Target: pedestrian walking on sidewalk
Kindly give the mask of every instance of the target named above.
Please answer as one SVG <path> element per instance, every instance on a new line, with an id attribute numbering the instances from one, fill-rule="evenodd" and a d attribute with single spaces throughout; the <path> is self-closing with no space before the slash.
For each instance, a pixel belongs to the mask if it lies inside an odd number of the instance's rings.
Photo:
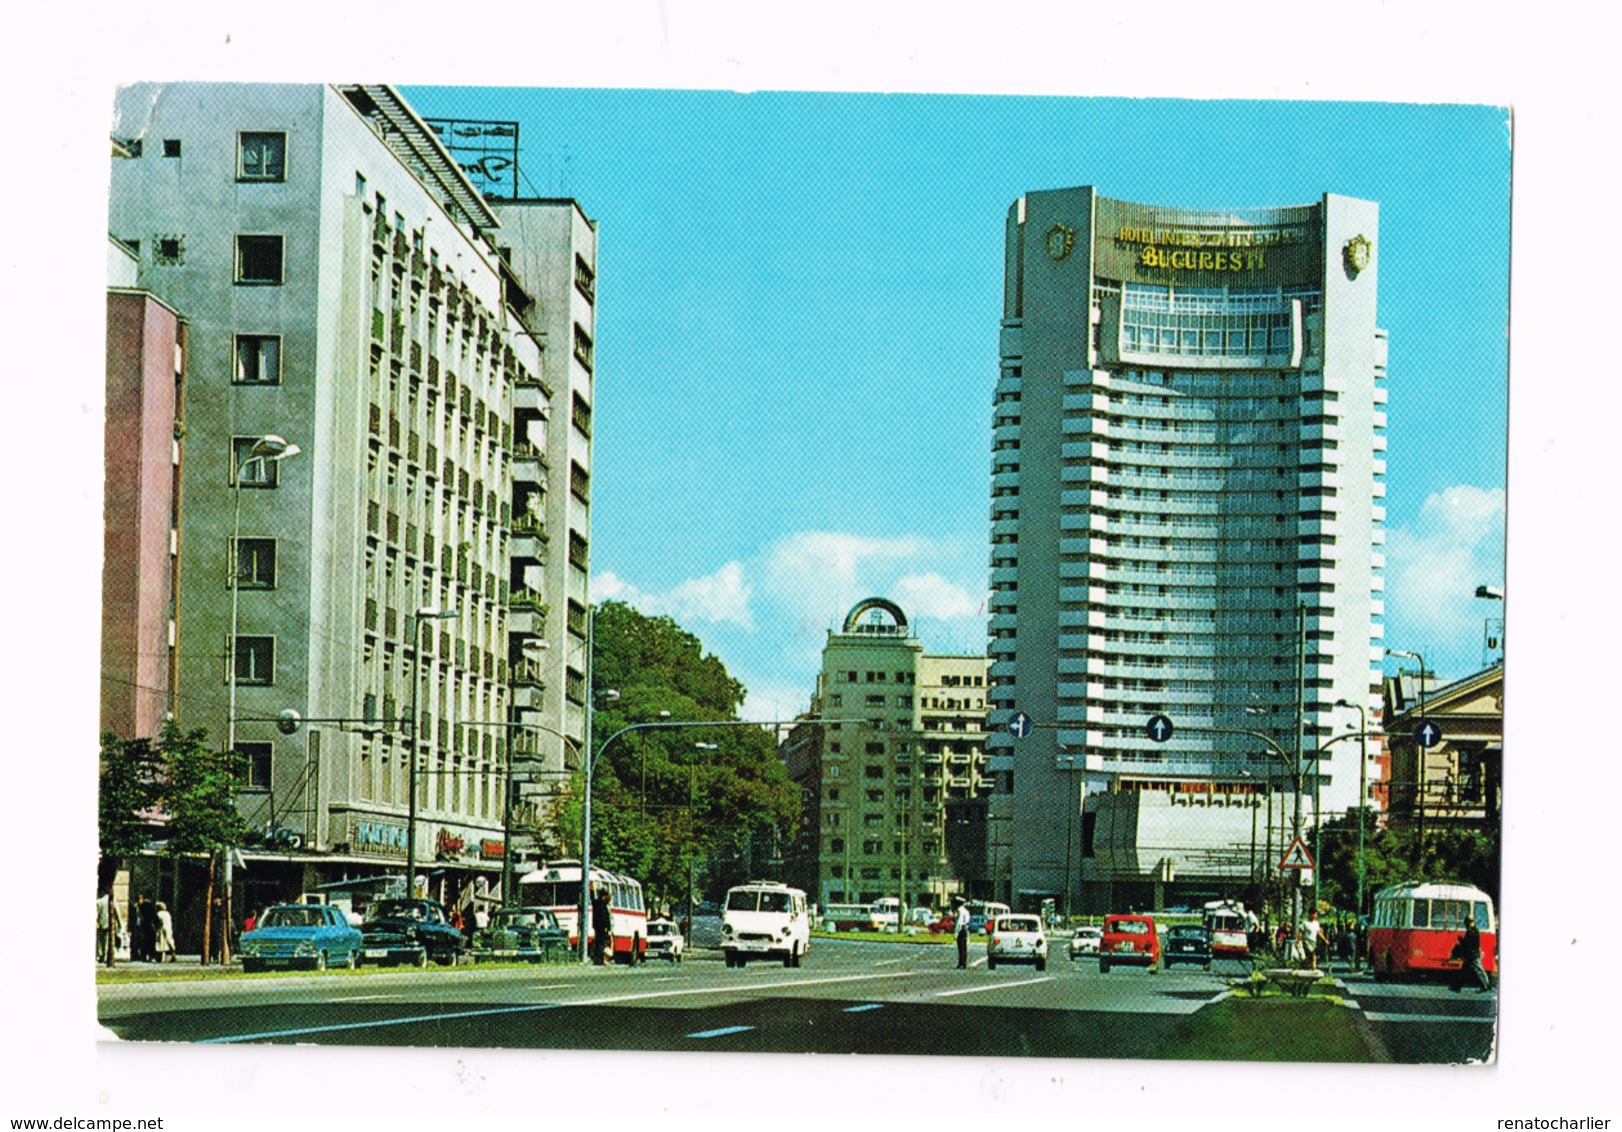
<path id="1" fill-rule="evenodd" d="M 958 961 L 956 966 L 960 969 L 966 969 L 968 965 L 968 941 L 971 919 L 967 903 L 959 901 L 954 922 Z"/>
<path id="2" fill-rule="evenodd" d="M 1461 965 L 1453 987 L 1453 992 L 1460 992 L 1468 985 L 1482 992 L 1490 991 L 1491 983 L 1483 965 L 1481 934 L 1473 918 L 1467 925 L 1463 934 L 1453 948 L 1452 957 L 1461 960 Z"/>
<path id="3" fill-rule="evenodd" d="M 154 913 L 157 923 L 155 943 L 155 956 L 158 962 L 174 962 L 176 958 L 176 944 L 171 914 L 164 902 L 158 902 Z"/>

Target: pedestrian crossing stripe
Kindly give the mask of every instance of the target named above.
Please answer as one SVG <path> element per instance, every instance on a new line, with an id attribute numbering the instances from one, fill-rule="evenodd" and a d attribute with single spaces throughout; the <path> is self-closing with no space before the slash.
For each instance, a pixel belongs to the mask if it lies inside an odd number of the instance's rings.
<path id="1" fill-rule="evenodd" d="M 1300 837 L 1295 837 L 1279 865 L 1279 869 L 1311 869 L 1315 867 L 1314 862 L 1305 845 Z"/>

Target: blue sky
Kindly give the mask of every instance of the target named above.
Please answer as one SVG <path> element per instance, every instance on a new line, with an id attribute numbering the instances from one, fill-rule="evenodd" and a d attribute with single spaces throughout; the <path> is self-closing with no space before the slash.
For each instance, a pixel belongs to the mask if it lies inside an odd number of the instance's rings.
<path id="1" fill-rule="evenodd" d="M 524 194 L 575 197 L 599 224 L 592 593 L 671 615 L 702 639 L 750 689 L 749 712 L 768 719 L 806 707 L 825 634 L 858 599 L 875 593 L 900 601 L 930 651 L 983 650 L 991 398 L 997 363 L 1004 213 L 1023 191 L 1088 183 L 1124 199 L 1207 208 L 1310 203 L 1327 191 L 1381 202 L 1381 324 L 1390 332 L 1387 644 L 1420 652 L 1446 678 L 1480 666 L 1483 618 L 1502 614 L 1472 596 L 1478 583 L 1503 583 L 1510 181 L 1508 110 L 1489 106 L 691 91 L 403 88 L 422 115 L 519 120 Z"/>

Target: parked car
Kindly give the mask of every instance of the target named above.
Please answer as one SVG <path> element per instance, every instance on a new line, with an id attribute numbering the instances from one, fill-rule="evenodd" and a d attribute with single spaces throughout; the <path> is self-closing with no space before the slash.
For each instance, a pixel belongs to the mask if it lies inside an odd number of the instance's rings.
<path id="1" fill-rule="evenodd" d="M 1113 914 L 1105 917 L 1099 953 L 1100 973 L 1108 973 L 1112 966 L 1123 964 L 1146 966 L 1151 973 L 1158 972 L 1161 958 L 1161 946 L 1154 919 L 1150 916 Z"/>
<path id="2" fill-rule="evenodd" d="M 490 917 L 488 925 L 474 934 L 470 953 L 475 961 L 504 960 L 541 961 L 569 951 L 569 934 L 560 927 L 554 914 L 546 908 L 520 906 L 496 910 Z"/>
<path id="3" fill-rule="evenodd" d="M 257 918 L 254 929 L 241 935 L 239 949 L 243 970 L 252 973 L 276 966 L 308 966 L 316 970 L 324 970 L 330 966 L 357 967 L 363 943 L 362 934 L 353 928 L 338 909 L 322 904 L 289 904 L 270 907 Z"/>
<path id="4" fill-rule="evenodd" d="M 685 943 L 684 938 L 676 924 L 667 919 L 656 919 L 648 922 L 645 952 L 645 959 L 662 958 L 678 965 L 682 960 Z"/>
<path id="5" fill-rule="evenodd" d="M 1164 964 L 1168 969 L 1175 963 L 1190 963 L 1198 965 L 1209 972 L 1212 966 L 1212 932 L 1202 925 L 1172 925 L 1167 933 L 1164 945 Z"/>
<path id="6" fill-rule="evenodd" d="M 1092 926 L 1084 926 L 1076 929 L 1072 936 L 1069 946 L 1070 959 L 1074 960 L 1083 955 L 1097 955 L 1100 950 L 1102 938 L 1102 928 Z"/>
<path id="7" fill-rule="evenodd" d="M 1031 963 L 1038 971 L 1045 970 L 1048 952 L 1048 944 L 1039 915 L 1003 914 L 990 921 L 987 930 L 987 969 L 995 969 L 999 963 Z"/>
<path id="8" fill-rule="evenodd" d="M 927 926 L 927 930 L 933 933 L 940 933 L 955 935 L 956 929 L 955 916 L 947 912 Z"/>
<path id="9" fill-rule="evenodd" d="M 409 963 L 425 967 L 430 958 L 443 965 L 453 964 L 462 948 L 462 933 L 451 925 L 442 905 L 432 900 L 414 899 L 383 899 L 368 905 L 361 931 L 364 938 L 364 957 L 366 961 L 389 965 Z"/>

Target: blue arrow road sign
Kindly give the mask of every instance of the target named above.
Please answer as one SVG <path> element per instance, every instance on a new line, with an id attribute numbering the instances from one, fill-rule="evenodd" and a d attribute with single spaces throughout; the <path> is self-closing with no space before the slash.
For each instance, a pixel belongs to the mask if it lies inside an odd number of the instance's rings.
<path id="1" fill-rule="evenodd" d="M 1027 713 L 1018 712 L 1008 721 L 1008 730 L 1015 738 L 1022 739 L 1028 736 L 1035 727 Z"/>
<path id="2" fill-rule="evenodd" d="M 1414 733 L 1415 741 L 1419 746 L 1427 748 L 1436 744 L 1442 737 L 1441 729 L 1435 722 L 1427 720 L 1420 724 Z"/>
<path id="3" fill-rule="evenodd" d="M 1166 715 L 1154 715 L 1149 718 L 1146 725 L 1146 731 L 1149 737 L 1157 742 L 1164 742 L 1172 736 L 1174 730 L 1172 722 Z"/>

